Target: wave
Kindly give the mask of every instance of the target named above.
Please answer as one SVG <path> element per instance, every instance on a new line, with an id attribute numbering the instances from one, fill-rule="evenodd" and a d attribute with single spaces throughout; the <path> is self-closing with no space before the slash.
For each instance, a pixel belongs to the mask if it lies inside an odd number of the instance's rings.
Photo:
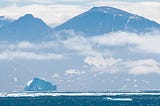
<path id="1" fill-rule="evenodd" d="M 132 101 L 134 99 L 130 98 L 117 98 L 105 97 L 103 100 L 116 101 Z"/>
<path id="2" fill-rule="evenodd" d="M 46 96 L 111 96 L 126 95 L 126 96 L 133 95 L 160 95 L 160 93 L 102 93 L 104 92 L 100 93 L 85 93 L 87 92 L 83 93 L 73 93 L 75 92 L 71 93 L 65 93 L 59 92 L 45 93 L 41 93 L 35 92 L 37 93 L 33 92 L 24 92 L 20 93 L 14 92 L 16 93 L 0 93 L 0 97 L 31 97 Z M 119 99 L 115 99 L 118 100 L 122 98 L 117 98 Z M 113 98 L 112 99 L 113 101 Z"/>

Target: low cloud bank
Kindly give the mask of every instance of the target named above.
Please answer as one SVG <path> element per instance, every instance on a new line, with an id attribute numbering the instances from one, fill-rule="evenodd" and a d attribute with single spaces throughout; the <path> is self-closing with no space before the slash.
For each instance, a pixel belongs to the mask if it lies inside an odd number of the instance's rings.
<path id="1" fill-rule="evenodd" d="M 53 60 L 68 59 L 73 57 L 74 55 L 82 59 L 80 60 L 75 60 L 75 62 L 79 62 L 80 61 L 84 63 L 88 66 L 88 70 L 99 72 L 106 72 L 114 74 L 114 73 L 123 72 L 130 74 L 140 75 L 149 74 L 153 73 L 160 74 L 159 69 L 160 71 L 160 59 L 156 56 L 160 54 L 160 47 L 159 49 L 160 41 L 160 32 L 156 31 L 149 33 L 138 34 L 126 32 L 118 32 L 90 37 L 85 37 L 82 35 L 71 32 L 67 31 L 69 32 L 67 32 L 69 36 L 64 39 L 58 39 L 56 40 L 37 43 L 33 43 L 26 41 L 19 42 L 15 43 L 5 43 L 1 42 L 0 49 L 0 60 L 20 59 L 23 60 Z M 79 69 L 75 70 L 72 70 L 66 71 L 66 74 L 80 74 Z M 132 53 L 135 57 L 139 57 L 135 59 L 132 55 L 127 57 L 127 54 L 131 54 Z M 127 59 L 124 56 L 126 55 Z M 122 50 L 119 48 L 123 48 Z M 83 59 L 84 61 L 81 60 Z"/>

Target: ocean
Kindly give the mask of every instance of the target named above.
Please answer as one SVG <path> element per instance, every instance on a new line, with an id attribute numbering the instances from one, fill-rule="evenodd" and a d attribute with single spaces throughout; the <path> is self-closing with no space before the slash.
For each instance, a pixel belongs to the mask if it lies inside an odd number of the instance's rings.
<path id="1" fill-rule="evenodd" d="M 83 92 L 85 93 L 80 92 L 76 93 L 72 92 L 65 93 L 59 92 L 54 92 L 52 93 L 0 93 L 0 106 L 160 106 L 160 93 L 154 92 L 155 93 L 147 92 L 128 92 L 122 93 L 124 92 L 117 93 L 99 92 L 95 93 L 91 92 L 93 93 Z"/>

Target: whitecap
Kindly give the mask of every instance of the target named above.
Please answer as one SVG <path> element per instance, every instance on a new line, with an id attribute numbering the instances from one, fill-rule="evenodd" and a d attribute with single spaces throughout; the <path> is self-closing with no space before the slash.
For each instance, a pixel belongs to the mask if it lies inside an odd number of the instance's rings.
<path id="1" fill-rule="evenodd" d="M 0 92 L 0 97 L 30 97 L 45 96 L 121 96 L 121 95 L 125 96 L 136 95 L 142 96 L 143 95 L 160 95 L 160 93 L 107 93 L 101 92 L 103 93 L 97 92 L 99 93 L 81 92 L 80 93 L 74 92 L 67 93 L 65 92 L 46 92 L 42 93 L 36 92 L 20 92 L 4 93 Z M 126 99 L 121 98 L 117 98 L 117 99 L 112 98 L 112 101 L 113 99 L 119 101 L 117 100 L 121 101 L 120 100 L 126 101 L 131 99 L 124 98 Z M 107 98 L 110 99 L 111 99 L 111 98 Z"/>
<path id="2" fill-rule="evenodd" d="M 134 99 L 130 98 L 117 98 L 105 97 L 103 100 L 116 101 L 132 101 Z"/>

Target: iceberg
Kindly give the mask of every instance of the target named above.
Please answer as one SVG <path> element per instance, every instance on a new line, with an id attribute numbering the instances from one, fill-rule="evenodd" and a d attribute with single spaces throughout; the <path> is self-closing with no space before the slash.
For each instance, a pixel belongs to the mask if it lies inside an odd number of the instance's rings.
<path id="1" fill-rule="evenodd" d="M 57 89 L 56 85 L 54 85 L 49 82 L 38 78 L 34 78 L 33 80 L 28 81 L 24 89 L 26 91 L 41 92 L 50 92 L 58 90 Z"/>

